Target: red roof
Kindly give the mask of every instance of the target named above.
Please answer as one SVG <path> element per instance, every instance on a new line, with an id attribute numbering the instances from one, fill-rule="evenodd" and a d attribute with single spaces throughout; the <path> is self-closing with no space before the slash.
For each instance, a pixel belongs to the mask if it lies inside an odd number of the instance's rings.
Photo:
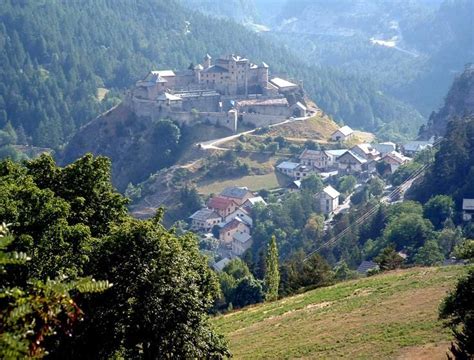
<path id="1" fill-rule="evenodd" d="M 211 198 L 208 203 L 208 207 L 212 209 L 216 209 L 223 210 L 228 208 L 232 203 L 236 205 L 237 205 L 234 200 L 218 196 Z"/>

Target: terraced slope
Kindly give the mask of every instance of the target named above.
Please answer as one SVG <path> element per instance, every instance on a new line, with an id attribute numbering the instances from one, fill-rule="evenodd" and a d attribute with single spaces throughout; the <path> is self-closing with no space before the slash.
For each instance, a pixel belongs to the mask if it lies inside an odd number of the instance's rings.
<path id="1" fill-rule="evenodd" d="M 320 359 L 346 358 L 357 359 L 446 359 L 445 352 L 450 340 L 450 333 L 443 328 L 437 317 L 438 306 L 447 292 L 466 271 L 466 267 L 441 267 L 437 268 L 415 268 L 342 283 L 330 287 L 318 289 L 270 303 L 248 308 L 218 317 L 213 321 L 218 329 L 229 338 L 231 351 L 236 359 L 290 359 L 297 358 Z"/>

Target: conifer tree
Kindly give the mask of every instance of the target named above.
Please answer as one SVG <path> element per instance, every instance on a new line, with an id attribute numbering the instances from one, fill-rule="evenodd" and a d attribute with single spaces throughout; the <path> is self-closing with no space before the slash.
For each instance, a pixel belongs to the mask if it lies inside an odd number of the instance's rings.
<path id="1" fill-rule="evenodd" d="M 278 257 L 278 251 L 275 236 L 272 236 L 271 240 L 268 246 L 267 254 L 266 259 L 266 269 L 264 281 L 265 285 L 266 293 L 266 301 L 272 301 L 278 299 L 278 292 L 280 279 Z"/>

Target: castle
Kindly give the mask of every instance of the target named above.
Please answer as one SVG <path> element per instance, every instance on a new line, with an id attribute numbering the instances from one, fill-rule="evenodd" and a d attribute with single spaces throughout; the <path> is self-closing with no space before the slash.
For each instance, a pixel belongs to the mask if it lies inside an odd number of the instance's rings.
<path id="1" fill-rule="evenodd" d="M 204 58 L 202 63 L 182 71 L 164 70 L 150 71 L 144 79 L 138 81 L 128 98 L 128 102 L 138 116 L 145 116 L 153 118 L 168 117 L 180 123 L 190 123 L 194 121 L 203 121 L 226 127 L 236 132 L 239 121 L 249 123 L 256 127 L 263 126 L 282 121 L 291 116 L 302 117 L 307 115 L 307 109 L 303 97 L 301 86 L 279 77 L 269 78 L 269 66 L 263 62 L 259 65 L 253 64 L 246 58 L 234 55 L 218 58 L 213 62 L 211 57 L 207 54 Z"/>

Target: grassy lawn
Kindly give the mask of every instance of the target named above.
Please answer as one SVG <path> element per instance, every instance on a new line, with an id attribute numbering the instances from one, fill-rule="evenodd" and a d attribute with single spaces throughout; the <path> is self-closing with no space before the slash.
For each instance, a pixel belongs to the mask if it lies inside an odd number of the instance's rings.
<path id="1" fill-rule="evenodd" d="M 225 180 L 217 180 L 210 182 L 204 182 L 198 183 L 197 190 L 203 194 L 220 193 L 225 188 L 231 186 L 238 186 L 247 187 L 254 192 L 263 189 L 272 189 L 286 186 L 290 182 L 289 178 L 281 174 L 274 172 L 263 175 L 256 175 L 246 176 Z"/>
<path id="2" fill-rule="evenodd" d="M 445 354 L 450 335 L 437 318 L 438 306 L 448 290 L 452 288 L 457 278 L 466 272 L 466 267 L 441 267 L 439 268 L 415 268 L 337 284 L 330 287 L 318 289 L 271 303 L 251 307 L 215 318 L 213 322 L 220 332 L 226 335 L 230 342 L 230 349 L 236 359 L 288 359 L 299 358 L 322 359 L 344 358 L 359 359 L 446 359 Z"/>

